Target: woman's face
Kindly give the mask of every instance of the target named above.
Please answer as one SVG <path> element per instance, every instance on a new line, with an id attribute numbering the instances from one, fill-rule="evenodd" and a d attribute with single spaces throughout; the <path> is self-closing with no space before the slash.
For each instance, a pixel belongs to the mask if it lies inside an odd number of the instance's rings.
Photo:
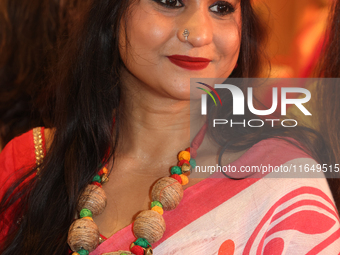
<path id="1" fill-rule="evenodd" d="M 130 76 L 144 86 L 161 95 L 177 99 L 190 99 L 190 78 L 215 78 L 228 77 L 234 68 L 238 58 L 241 40 L 241 13 L 240 0 L 217 1 L 213 0 L 139 0 L 132 4 L 126 16 L 126 30 L 123 21 L 121 26 L 120 39 L 120 53 L 127 70 L 123 70 L 123 81 Z M 182 34 L 186 29 L 189 33 L 187 38 Z M 126 43 L 126 35 L 128 40 Z"/>

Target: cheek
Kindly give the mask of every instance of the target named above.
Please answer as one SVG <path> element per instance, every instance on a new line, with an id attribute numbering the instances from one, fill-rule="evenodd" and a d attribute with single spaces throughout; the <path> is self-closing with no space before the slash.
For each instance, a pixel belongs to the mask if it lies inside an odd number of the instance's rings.
<path id="1" fill-rule="evenodd" d="M 151 65 L 156 64 L 158 53 L 162 51 L 162 46 L 167 42 L 172 33 L 172 26 L 170 26 L 165 18 L 161 17 L 156 13 L 149 13 L 153 10 L 138 9 L 138 5 L 136 10 L 132 11 L 131 16 L 128 18 L 126 26 L 128 43 L 126 43 L 125 30 L 124 28 L 121 29 L 120 38 L 120 42 L 121 56 L 128 66 L 131 59 L 138 64 L 143 65 Z"/>
<path id="2" fill-rule="evenodd" d="M 219 28 L 219 33 L 215 37 L 215 46 L 218 52 L 219 56 L 219 63 L 216 67 L 216 71 L 217 77 L 228 77 L 234 68 L 237 62 L 239 54 L 241 42 L 241 21 L 235 20 L 231 20 L 229 24 Z"/>
<path id="3" fill-rule="evenodd" d="M 216 40 L 215 39 L 216 45 L 216 46 L 219 50 L 221 55 L 224 56 L 230 57 L 235 55 L 239 53 L 240 46 L 241 42 L 241 24 L 235 23 L 232 24 L 232 25 L 227 28 L 223 30 L 223 33 L 219 33 Z"/>

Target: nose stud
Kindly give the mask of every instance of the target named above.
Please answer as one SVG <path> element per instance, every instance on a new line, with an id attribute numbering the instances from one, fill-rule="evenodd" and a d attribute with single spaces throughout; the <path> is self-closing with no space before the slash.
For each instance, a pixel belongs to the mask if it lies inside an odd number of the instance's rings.
<path id="1" fill-rule="evenodd" d="M 185 29 L 183 33 L 182 34 L 187 42 L 188 38 L 188 37 L 190 33 L 189 33 L 188 29 Z"/>

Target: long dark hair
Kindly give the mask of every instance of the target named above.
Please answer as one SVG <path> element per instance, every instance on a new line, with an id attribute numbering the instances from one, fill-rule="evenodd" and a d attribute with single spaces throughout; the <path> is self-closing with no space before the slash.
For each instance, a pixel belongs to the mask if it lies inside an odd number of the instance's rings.
<path id="1" fill-rule="evenodd" d="M 12 216 L 15 223 L 21 217 L 20 225 L 13 225 L 6 241 L 0 247 L 2 254 L 66 254 L 68 247 L 66 242 L 68 229 L 75 215 L 78 196 L 98 171 L 99 165 L 108 161 L 114 154 L 119 136 L 120 116 L 120 71 L 123 64 L 119 54 L 118 45 L 118 38 L 120 25 L 128 15 L 127 10 L 132 1 L 112 0 L 96 0 L 92 5 L 83 23 L 79 23 L 82 28 L 70 38 L 57 65 L 51 74 L 51 82 L 47 90 L 53 103 L 45 107 L 45 113 L 53 112 L 53 124 L 56 129 L 53 142 L 38 175 L 31 180 L 12 196 L 12 192 L 28 177 L 34 174 L 35 169 L 29 172 L 14 184 L 6 193 L 0 204 L 0 218 L 7 212 L 11 205 L 17 206 Z M 241 0 L 242 20 L 242 42 L 237 67 L 232 75 L 234 77 L 255 77 L 260 71 L 260 55 L 259 50 L 261 45 L 262 33 L 259 22 L 251 6 L 250 0 Z M 21 197 L 20 205 L 14 203 Z M 113 117 L 115 117 L 115 125 L 113 125 Z M 51 109 L 55 104 L 55 110 Z"/>
<path id="2" fill-rule="evenodd" d="M 45 72 L 44 68 L 52 56 L 50 51 L 56 41 L 57 32 L 59 28 L 58 19 L 59 5 L 55 2 L 49 1 L 51 5 L 46 5 L 46 1 L 20 1 L 2 0 L 0 3 L 0 28 L 1 32 L 0 39 L 0 124 L 1 128 L 0 137 L 3 146 L 16 135 L 27 131 L 34 126 L 41 125 L 42 121 L 38 110 L 34 105 L 37 89 L 45 79 Z"/>
<path id="3" fill-rule="evenodd" d="M 262 140 L 272 138 L 276 138 L 281 139 L 297 147 L 313 158 L 319 163 L 334 166 L 340 162 L 340 134 L 339 130 L 340 122 L 339 116 L 340 110 L 340 101 L 337 99 L 340 94 L 340 86 L 322 86 L 318 85 L 316 93 L 322 99 L 319 108 L 318 121 L 320 125 L 320 130 L 316 130 L 307 126 L 300 126 L 289 130 L 277 125 L 273 128 L 266 124 L 261 128 L 256 129 L 248 127 L 243 128 L 230 128 L 226 125 L 218 125 L 213 128 L 212 125 L 208 125 L 208 132 L 214 141 L 221 146 L 219 158 L 219 164 L 224 165 L 221 161 L 222 156 L 225 151 L 238 152 L 248 149 Z M 336 77 L 340 77 L 340 0 L 333 6 L 332 12 L 331 25 L 327 34 L 329 35 L 328 42 L 324 47 L 324 56 L 321 62 L 321 71 L 320 75 L 327 78 Z M 240 64 L 243 58 L 248 58 L 251 66 L 242 70 L 236 68 L 229 78 L 240 77 L 249 78 L 258 76 L 266 59 L 266 56 L 261 47 L 257 49 L 253 49 L 250 45 L 247 50 L 253 50 L 254 54 L 248 51 L 248 55 L 244 54 L 245 51 L 241 51 L 239 61 Z M 208 115 L 208 123 L 213 123 L 213 119 L 226 119 L 231 118 L 236 122 L 241 122 L 245 119 L 257 119 L 259 117 L 247 111 L 243 117 L 232 116 L 232 107 L 233 99 L 231 93 L 225 93 L 225 91 L 220 91 L 224 110 L 220 111 L 213 107 L 207 107 L 213 110 Z M 242 38 L 257 38 L 256 42 L 262 41 L 266 38 L 259 20 L 256 16 L 252 17 L 253 23 L 244 25 L 242 32 Z M 326 178 L 334 199 L 338 212 L 340 211 L 340 174 L 328 170 L 325 174 Z M 241 88 L 246 95 L 246 85 Z M 208 104 L 213 104 L 213 101 L 208 99 Z M 255 99 L 261 106 L 261 100 Z M 254 14 L 250 9 L 248 15 Z M 260 68 L 253 67 L 258 64 Z M 225 109 L 231 109 L 227 113 Z M 245 39 L 245 43 L 250 42 Z M 279 120 L 281 116 L 276 116 Z"/>
<path id="4" fill-rule="evenodd" d="M 35 1 L 27 0 L 0 0 L 0 7 L 0 114 L 0 147 L 4 147 L 14 137 L 30 130 L 31 128 L 45 124 L 50 125 L 50 121 L 42 116 L 39 99 L 46 85 L 48 78 L 48 67 L 57 60 L 58 56 L 57 48 L 62 48 L 65 41 L 68 37 L 72 26 L 76 21 L 77 15 L 91 0 L 85 0 L 81 1 L 77 0 L 66 1 L 54 0 L 39 0 Z"/>
<path id="5" fill-rule="evenodd" d="M 328 164 L 332 165 L 339 164 L 340 160 L 340 133 L 339 129 L 340 123 L 340 103 L 339 99 L 340 93 L 340 86 L 334 81 L 327 81 L 326 84 L 318 84 L 316 91 L 319 99 L 319 120 L 320 126 L 319 128 L 329 147 L 332 148 L 332 152 L 329 153 Z M 340 1 L 338 0 L 333 4 L 330 13 L 329 26 L 326 33 L 327 38 L 323 48 L 323 52 L 319 67 L 319 76 L 326 78 L 340 78 Z M 340 181 L 339 176 L 335 176 L 338 178 L 328 179 L 330 187 L 334 190 L 333 194 L 335 201 L 340 201 Z"/>
<path id="6" fill-rule="evenodd" d="M 340 133 L 338 128 L 340 125 L 339 115 L 340 111 L 340 101 L 337 99 L 340 94 L 340 86 L 332 85 L 334 86 L 322 86 L 318 85 L 316 93 L 321 100 L 319 107 L 318 122 L 320 126 L 319 130 L 305 126 L 300 126 L 293 129 L 286 129 L 280 126 L 270 127 L 270 125 L 265 125 L 261 128 L 256 129 L 248 127 L 242 128 L 229 128 L 225 125 L 219 125 L 214 128 L 208 124 L 208 132 L 214 141 L 221 146 L 219 158 L 219 164 L 224 165 L 221 161 L 222 156 L 225 151 L 237 152 L 248 149 L 262 140 L 272 138 L 281 139 L 300 149 L 313 158 L 319 163 L 334 166 L 340 162 Z M 329 37 L 324 48 L 323 58 L 319 65 L 321 67 L 320 75 L 327 78 L 336 77 L 340 77 L 340 0 L 337 0 L 331 12 L 331 25 L 328 32 Z M 230 112 L 212 111 L 208 116 L 208 123 L 213 123 L 213 119 L 227 119 L 232 117 L 234 122 L 241 122 L 245 119 L 257 119 L 259 117 L 247 111 L 244 117 L 232 116 L 232 105 L 233 99 L 230 93 L 219 92 L 224 103 L 223 109 L 230 109 Z M 333 171 L 328 170 L 325 174 L 336 205 L 338 212 L 340 211 L 340 175 Z M 242 36 L 248 36 L 251 38 L 261 35 L 258 40 L 262 41 L 266 38 L 255 14 L 252 24 L 243 26 Z M 261 63 L 265 63 L 266 57 L 261 47 L 258 49 L 253 49 L 256 54 L 243 55 L 244 51 L 240 53 L 240 58 L 244 57 L 248 58 L 252 65 Z M 230 77 L 257 77 L 261 69 L 250 67 L 249 71 L 236 69 Z M 246 95 L 246 85 L 241 88 Z M 261 100 L 254 99 L 261 105 Z M 212 100 L 208 100 L 208 103 L 213 104 Z M 250 9 L 248 14 L 253 15 Z M 211 106 L 210 109 L 217 109 Z M 275 116 L 279 119 L 281 116 Z"/>

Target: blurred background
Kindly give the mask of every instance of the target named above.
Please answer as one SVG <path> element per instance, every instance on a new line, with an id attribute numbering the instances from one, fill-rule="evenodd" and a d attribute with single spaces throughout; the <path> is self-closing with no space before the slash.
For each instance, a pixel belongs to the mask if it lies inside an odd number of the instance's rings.
<path id="1" fill-rule="evenodd" d="M 325 32 L 328 22 L 329 10 L 334 1 L 330 0 L 288 0 L 284 1 L 274 0 L 255 0 L 256 7 L 267 27 L 268 34 L 267 53 L 271 63 L 271 68 L 270 77 L 277 77 L 302 78 L 315 76 L 315 69 L 317 65 L 323 44 L 325 40 Z"/>

